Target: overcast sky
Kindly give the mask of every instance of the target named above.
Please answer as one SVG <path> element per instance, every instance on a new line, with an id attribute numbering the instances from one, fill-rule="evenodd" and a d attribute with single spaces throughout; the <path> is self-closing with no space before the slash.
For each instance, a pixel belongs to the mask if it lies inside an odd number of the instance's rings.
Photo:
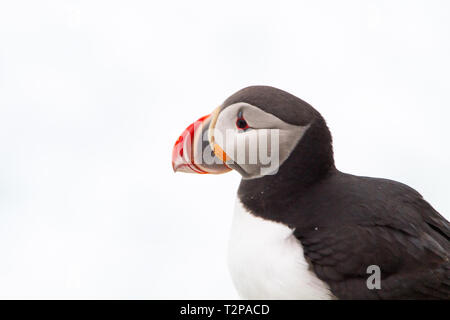
<path id="1" fill-rule="evenodd" d="M 171 154 L 173 143 L 189 123 L 210 112 L 237 89 L 254 84 L 272 85 L 288 91 L 307 101 L 323 114 L 333 134 L 337 168 L 349 173 L 395 179 L 416 188 L 443 215 L 450 219 L 449 125 L 450 113 L 450 3 L 446 1 L 378 1 L 1 1 L 0 9 L 0 298 L 237 298 L 226 264 L 226 249 L 235 196 L 240 176 L 234 172 L 219 176 L 191 175 L 171 172 Z"/>

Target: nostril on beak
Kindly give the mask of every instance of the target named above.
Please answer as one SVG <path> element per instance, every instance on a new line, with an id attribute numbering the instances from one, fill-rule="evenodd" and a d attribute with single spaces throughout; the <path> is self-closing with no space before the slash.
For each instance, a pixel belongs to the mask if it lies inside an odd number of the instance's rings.
<path id="1" fill-rule="evenodd" d="M 187 127 L 182 133 L 176 141 L 172 153 L 172 167 L 175 172 L 181 172 L 203 174 L 218 174 L 227 172 L 231 170 L 225 163 L 209 163 L 202 158 L 206 155 L 207 148 L 210 149 L 210 141 L 203 141 L 206 134 L 210 127 L 211 121 L 211 115 L 202 117 Z M 211 154 L 212 158 L 221 159 L 216 157 L 213 149 Z M 227 159 L 225 155 L 223 158 Z"/>

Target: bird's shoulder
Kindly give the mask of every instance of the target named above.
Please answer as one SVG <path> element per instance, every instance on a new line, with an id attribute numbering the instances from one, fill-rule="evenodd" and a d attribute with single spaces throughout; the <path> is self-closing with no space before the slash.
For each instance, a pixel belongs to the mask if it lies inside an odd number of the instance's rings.
<path id="1" fill-rule="evenodd" d="M 450 298 L 449 223 L 426 202 L 418 192 L 404 184 L 390 180 L 340 174 L 332 177 L 327 182 L 312 188 L 312 192 L 303 198 L 296 209 L 302 211 L 290 224 L 295 229 L 294 234 L 302 244 L 305 254 L 319 278 L 328 282 L 335 295 L 345 298 Z M 369 290 L 366 285 L 367 267 L 375 264 L 380 268 L 384 286 L 383 290 Z M 430 289 L 428 284 L 438 282 Z"/>
<path id="2" fill-rule="evenodd" d="M 442 216 L 423 198 L 421 194 L 412 188 L 402 183 L 388 179 L 364 177 L 337 172 L 326 179 L 311 187 L 308 192 L 299 196 L 289 207 L 286 217 L 290 225 L 300 229 L 323 226 L 335 228 L 340 226 L 385 227 L 415 236 L 424 228 L 438 234 L 448 242 L 450 238 L 450 223 Z"/>

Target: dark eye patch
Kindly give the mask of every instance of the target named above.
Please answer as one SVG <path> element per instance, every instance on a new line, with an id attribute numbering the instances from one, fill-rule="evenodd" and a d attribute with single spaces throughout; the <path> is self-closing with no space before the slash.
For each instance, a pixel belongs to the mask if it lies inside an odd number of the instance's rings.
<path id="1" fill-rule="evenodd" d="M 236 124 L 237 128 L 244 130 L 248 128 L 248 125 L 245 119 L 241 118 L 239 118 L 238 120 L 237 118 Z"/>
<path id="2" fill-rule="evenodd" d="M 236 127 L 241 130 L 247 130 L 245 129 L 249 128 L 247 121 L 245 120 L 243 116 L 243 112 L 241 111 L 238 112 L 238 117 L 236 121 Z"/>

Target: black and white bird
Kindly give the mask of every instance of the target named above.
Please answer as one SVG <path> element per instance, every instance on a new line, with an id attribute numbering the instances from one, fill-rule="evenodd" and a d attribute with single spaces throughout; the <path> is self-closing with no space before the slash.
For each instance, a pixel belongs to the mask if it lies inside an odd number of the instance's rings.
<path id="1" fill-rule="evenodd" d="M 229 246 L 229 265 L 233 281 L 241 297 L 248 299 L 450 299 L 450 223 L 427 203 L 418 192 L 404 184 L 390 180 L 357 176 L 340 172 L 335 166 L 330 132 L 321 114 L 307 103 L 284 91 L 268 86 L 253 86 L 242 89 L 231 96 L 210 115 L 202 118 L 187 128 L 177 141 L 173 150 L 172 164 L 175 171 L 199 173 L 223 173 L 234 169 L 242 175 L 236 203 Z M 278 135 L 265 138 L 267 152 L 276 163 L 275 167 L 260 160 L 249 161 L 255 154 L 254 141 L 273 129 Z M 368 266 L 378 266 L 380 273 L 380 286 L 375 288 L 367 286 Z M 239 161 L 239 153 L 248 155 Z"/>

